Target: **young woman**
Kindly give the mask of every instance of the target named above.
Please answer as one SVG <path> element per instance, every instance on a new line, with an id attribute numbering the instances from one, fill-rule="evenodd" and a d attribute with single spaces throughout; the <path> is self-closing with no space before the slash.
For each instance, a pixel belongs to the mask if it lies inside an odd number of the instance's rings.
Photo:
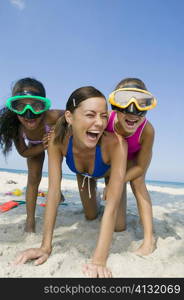
<path id="1" fill-rule="evenodd" d="M 151 161 L 154 138 L 154 129 L 151 123 L 145 117 L 147 112 L 156 106 L 156 100 L 153 96 L 147 89 L 143 81 L 136 78 L 126 78 L 119 82 L 114 91 L 109 97 L 109 101 L 112 107 L 113 111 L 110 113 L 108 123 L 106 130 L 109 132 L 115 132 L 123 138 L 127 142 L 128 148 L 128 155 L 127 170 L 125 178 L 125 183 L 129 181 L 137 202 L 139 213 L 144 232 L 144 241 L 136 251 L 137 254 L 143 255 L 147 255 L 154 251 L 155 247 L 155 241 L 153 233 L 152 210 L 152 206 L 150 196 L 147 190 L 145 180 L 146 173 Z M 126 226 L 126 185 L 124 188 L 124 196 L 123 203 L 121 203 L 121 208 L 124 212 L 124 219 L 120 221 L 124 222 L 124 230 Z"/>
<path id="2" fill-rule="evenodd" d="M 107 200 L 101 223 L 100 231 L 97 244 L 91 258 L 91 262 L 84 267 L 84 273 L 89 277 L 111 277 L 111 271 L 106 267 L 106 263 L 112 238 L 113 232 L 120 225 L 116 223 L 121 196 L 123 191 L 123 184 L 126 167 L 127 147 L 126 142 L 115 134 L 111 133 L 104 133 L 107 123 L 108 116 L 106 99 L 100 91 L 90 86 L 79 88 L 73 92 L 67 101 L 65 115 L 58 120 L 56 124 L 55 131 L 49 143 L 48 152 L 49 174 L 49 185 L 47 202 L 44 221 L 44 230 L 42 243 L 40 248 L 26 250 L 18 256 L 15 262 L 16 264 L 23 263 L 30 259 L 36 259 L 35 264 L 40 264 L 46 261 L 52 250 L 52 239 L 57 209 L 60 200 L 61 170 L 62 161 L 65 156 L 66 163 L 73 172 L 77 174 L 80 194 L 85 215 L 87 219 L 92 220 L 97 217 L 98 211 L 98 205 L 96 197 L 96 179 L 99 178 L 109 176 L 108 192 L 106 196 Z"/>
<path id="3" fill-rule="evenodd" d="M 39 184 L 41 180 L 43 163 L 44 163 L 45 151 L 48 146 L 48 141 L 52 127 L 60 116 L 65 112 L 61 110 L 49 110 L 51 103 L 49 99 L 46 96 L 45 88 L 41 82 L 32 78 L 24 78 L 17 81 L 14 86 L 12 92 L 12 96 L 6 102 L 6 107 L 3 108 L 0 113 L 0 146 L 5 156 L 12 149 L 12 145 L 14 144 L 19 154 L 27 159 L 28 175 L 26 193 L 26 200 L 27 218 L 25 228 L 26 232 L 35 232 L 35 210 Z"/>

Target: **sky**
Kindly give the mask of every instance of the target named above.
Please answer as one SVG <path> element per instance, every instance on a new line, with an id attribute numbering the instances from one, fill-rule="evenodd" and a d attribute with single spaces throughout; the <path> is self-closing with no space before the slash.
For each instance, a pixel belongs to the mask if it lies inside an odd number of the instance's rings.
<path id="1" fill-rule="evenodd" d="M 158 102 L 157 107 L 147 113 L 147 117 L 155 129 L 155 136 L 152 160 L 146 176 L 146 180 L 155 180 L 184 182 L 184 95 L 183 91 L 184 81 L 184 0 L 177 0 L 62 0 L 0 0 L 0 107 L 4 106 L 6 98 L 10 96 L 12 85 L 22 77 L 33 77 L 41 81 L 46 88 L 47 96 L 52 102 L 52 108 L 64 109 L 68 98 L 75 89 L 87 85 L 92 85 L 99 89 L 107 97 L 119 81 L 127 77 L 136 77 L 142 79 L 151 93 L 156 97 Z M 6 160 L 0 152 L 0 168 L 19 169 L 27 169 L 25 158 L 21 158 L 14 148 Z M 70 173 L 65 164 L 63 173 Z M 47 171 L 47 158 L 44 164 L 44 171 Z"/>

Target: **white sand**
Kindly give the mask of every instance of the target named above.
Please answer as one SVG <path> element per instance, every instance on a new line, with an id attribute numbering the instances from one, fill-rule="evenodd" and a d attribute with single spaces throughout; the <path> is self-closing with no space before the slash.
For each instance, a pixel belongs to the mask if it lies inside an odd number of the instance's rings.
<path id="1" fill-rule="evenodd" d="M 25 204 L 19 206 L 6 212 L 0 214 L 0 277 L 66 277 L 70 278 L 75 277 L 84 277 L 82 270 L 82 266 L 90 256 L 95 246 L 100 224 L 100 216 L 97 220 L 91 221 L 86 221 L 83 214 L 76 183 L 75 181 L 63 179 L 62 185 L 62 189 L 65 196 L 67 205 L 60 205 L 59 207 L 53 239 L 53 251 L 47 262 L 39 266 L 34 266 L 32 262 L 22 265 L 14 266 L 12 263 L 18 253 L 22 250 L 33 247 L 39 247 L 42 239 L 42 229 L 44 208 L 37 205 L 36 214 L 36 234 L 29 235 L 24 233 L 24 225 L 26 217 Z M 184 277 L 184 190 L 171 188 L 161 188 L 153 186 L 148 186 L 151 195 L 153 207 L 155 235 L 158 239 L 157 244 L 157 249 L 150 255 L 146 257 L 139 257 L 132 253 L 132 250 L 136 248 L 140 244 L 143 237 L 142 231 L 139 221 L 135 200 L 130 190 L 128 190 L 127 231 L 120 233 L 114 233 L 112 245 L 108 261 L 108 265 L 111 269 L 113 273 L 113 277 L 136 277 L 140 278 L 155 277 Z M 21 200 L 25 199 L 24 195 L 18 197 L 4 194 L 18 188 L 22 190 L 26 185 L 27 175 L 2 172 L 0 172 L 0 203 L 6 202 L 13 199 Z M 40 190 L 47 191 L 47 178 L 42 178 Z M 97 185 L 101 193 L 103 184 L 101 183 Z M 17 184 L 7 183 L 10 179 L 18 183 Z M 38 202 L 43 201 L 39 197 Z"/>

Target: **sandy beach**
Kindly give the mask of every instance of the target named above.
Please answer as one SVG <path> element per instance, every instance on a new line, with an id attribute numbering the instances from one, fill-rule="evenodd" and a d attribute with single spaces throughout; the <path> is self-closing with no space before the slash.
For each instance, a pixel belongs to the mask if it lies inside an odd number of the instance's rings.
<path id="1" fill-rule="evenodd" d="M 84 277 L 82 270 L 82 266 L 89 258 L 96 244 L 100 223 L 101 215 L 95 221 L 86 221 L 83 214 L 82 207 L 79 196 L 76 181 L 64 179 L 62 181 L 62 191 L 66 199 L 64 205 L 59 205 L 58 213 L 53 238 L 53 251 L 47 262 L 39 266 L 34 266 L 33 261 L 23 265 L 14 266 L 12 263 L 19 252 L 25 249 L 33 247 L 39 247 L 42 239 L 42 234 L 43 216 L 45 207 L 37 205 L 36 212 L 36 234 L 28 234 L 24 233 L 24 226 L 26 215 L 25 204 L 22 204 L 8 211 L 0 213 L 0 277 L 3 278 L 48 277 L 77 278 Z M 134 254 L 133 251 L 141 242 L 143 238 L 142 228 L 140 226 L 135 199 L 129 187 L 128 188 L 127 230 L 119 233 L 114 233 L 112 245 L 107 264 L 112 271 L 113 277 L 120 278 L 124 277 L 129 278 L 133 277 L 144 278 L 153 277 L 158 278 L 175 277 L 180 278 L 184 277 L 184 189 L 180 189 L 147 185 L 153 202 L 154 227 L 155 235 L 157 239 L 157 249 L 150 255 L 145 257 L 141 257 Z M 25 190 L 27 175 L 5 172 L 0 172 L 0 204 L 13 200 L 25 200 Z M 40 186 L 40 191 L 47 191 L 48 181 L 48 177 L 43 177 Z M 10 194 L 16 189 L 22 190 L 22 195 L 18 196 Z M 98 189 L 100 195 L 102 193 L 103 183 L 98 183 Z M 45 197 L 38 197 L 38 204 L 44 203 Z"/>

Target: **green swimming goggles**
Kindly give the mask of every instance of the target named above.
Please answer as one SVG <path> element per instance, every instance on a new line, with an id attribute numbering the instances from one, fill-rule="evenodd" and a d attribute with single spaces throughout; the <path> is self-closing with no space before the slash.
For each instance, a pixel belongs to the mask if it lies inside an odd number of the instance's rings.
<path id="1" fill-rule="evenodd" d="M 49 109 L 51 105 L 51 101 L 47 98 L 43 97 L 38 94 L 34 92 L 28 91 L 22 91 L 24 92 L 14 95 L 16 96 L 11 97 L 6 100 L 6 107 L 17 114 L 22 115 L 28 110 L 30 110 L 33 114 L 38 115 L 44 112 Z M 27 103 L 23 100 L 27 99 L 31 100 Z"/>

